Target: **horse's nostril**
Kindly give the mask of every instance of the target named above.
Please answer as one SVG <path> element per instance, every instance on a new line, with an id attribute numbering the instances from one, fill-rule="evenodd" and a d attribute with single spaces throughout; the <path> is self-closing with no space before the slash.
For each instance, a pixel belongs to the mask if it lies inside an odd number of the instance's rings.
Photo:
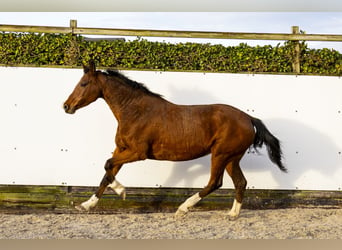
<path id="1" fill-rule="evenodd" d="M 70 107 L 66 104 L 64 104 L 63 107 L 66 112 L 69 108 Z"/>

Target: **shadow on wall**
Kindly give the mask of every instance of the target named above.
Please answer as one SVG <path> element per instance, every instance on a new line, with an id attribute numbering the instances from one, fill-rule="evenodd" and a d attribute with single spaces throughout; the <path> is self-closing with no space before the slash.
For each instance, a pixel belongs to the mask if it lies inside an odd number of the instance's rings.
<path id="1" fill-rule="evenodd" d="M 264 122 L 270 131 L 281 141 L 285 164 L 288 169 L 289 173 L 285 174 L 279 170 L 277 166 L 270 161 L 266 152 L 265 148 L 259 149 L 260 154 L 255 153 L 253 148 L 245 155 L 240 163 L 243 172 L 251 176 L 255 173 L 260 173 L 264 172 L 270 174 L 276 184 L 276 189 L 295 189 L 298 185 L 298 180 L 303 177 L 307 171 L 313 171 L 329 179 L 333 177 L 335 172 L 339 170 L 342 166 L 342 160 L 341 149 L 337 147 L 332 138 L 313 128 L 296 120 L 284 119 L 265 119 Z M 195 179 L 206 176 L 207 180 L 202 186 L 206 185 L 209 179 L 210 167 L 210 156 L 206 156 L 195 160 L 183 162 L 176 162 L 173 167 L 172 172 L 163 185 L 164 187 L 172 186 L 176 186 L 181 183 L 185 186 L 192 187 Z M 181 91 L 174 91 L 171 93 L 178 95 L 170 100 L 176 103 L 187 104 L 187 97 L 192 96 L 196 96 L 195 101 L 191 97 L 191 102 L 195 104 L 212 102 L 213 103 L 221 102 L 201 91 L 194 93 L 191 89 L 191 93 L 183 90 Z M 225 172 L 224 185 L 232 181 L 227 179 L 228 176 Z M 312 185 L 313 180 L 310 180 L 302 185 Z M 320 187 L 319 180 L 314 180 L 318 182 L 315 187 Z M 258 181 L 268 182 L 264 179 Z"/>
<path id="2" fill-rule="evenodd" d="M 206 176 L 209 181 L 210 174 L 210 155 L 203 157 L 189 161 L 177 162 L 174 163 L 171 174 L 163 184 L 163 187 L 173 187 L 181 185 L 185 187 L 194 187 L 195 180 L 199 177 Z M 203 187 L 207 184 L 207 180 L 204 181 Z"/>
<path id="3" fill-rule="evenodd" d="M 329 137 L 299 122 L 283 119 L 274 119 L 264 121 L 271 131 L 281 140 L 284 159 L 284 162 L 289 172 L 286 174 L 280 171 L 269 159 L 265 147 L 259 150 L 259 154 L 256 153 L 252 147 L 245 155 L 240 163 L 242 169 L 249 182 L 247 175 L 252 176 L 254 174 L 264 172 L 270 174 L 277 187 L 274 189 L 293 189 L 297 188 L 302 189 L 298 181 L 301 178 L 305 180 L 305 172 L 313 171 L 327 178 L 333 178 L 335 172 L 342 167 L 342 157 L 339 149 Z M 169 187 L 176 186 L 181 184 L 187 187 L 192 187 L 196 179 L 200 177 L 208 178 L 202 186 L 206 185 L 209 179 L 210 169 L 210 155 L 195 160 L 183 162 L 175 162 L 170 175 L 162 186 Z M 314 185 L 313 187 L 320 187 L 319 180 L 308 180 L 301 184 L 305 187 L 308 185 Z M 224 185 L 233 183 L 225 172 Z M 261 182 L 268 182 L 262 178 Z M 309 184 L 316 181 L 316 184 Z M 254 188 L 259 188 L 256 184 Z"/>
<path id="4" fill-rule="evenodd" d="M 314 188 L 322 188 L 321 184 L 319 179 L 313 180 L 305 180 L 305 173 L 314 171 L 323 177 L 325 177 L 332 180 L 336 172 L 342 167 L 341 154 L 341 149 L 335 143 L 331 137 L 312 127 L 299 121 L 287 119 L 270 119 L 265 121 L 265 122 L 269 128 L 281 141 L 284 155 L 284 161 L 290 173 L 280 176 L 280 171 L 272 171 L 272 175 L 277 181 L 280 187 L 290 187 L 302 189 L 301 185 L 306 186 L 308 185 Z M 246 162 L 246 169 L 255 171 L 259 166 L 257 163 L 255 168 L 252 161 L 251 163 L 247 157 Z M 301 183 L 297 182 L 301 177 Z"/>

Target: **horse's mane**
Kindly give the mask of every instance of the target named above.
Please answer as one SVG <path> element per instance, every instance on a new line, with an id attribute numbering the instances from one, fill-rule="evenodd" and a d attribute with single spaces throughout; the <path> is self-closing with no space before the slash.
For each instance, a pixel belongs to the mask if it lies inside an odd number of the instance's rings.
<path id="1" fill-rule="evenodd" d="M 127 77 L 121 73 L 117 70 L 107 69 L 106 71 L 102 72 L 102 73 L 106 75 L 115 77 L 121 79 L 126 85 L 131 87 L 134 90 L 140 90 L 149 95 L 159 97 L 163 97 L 159 94 L 155 93 L 151 91 L 143 84 L 132 80 Z"/>

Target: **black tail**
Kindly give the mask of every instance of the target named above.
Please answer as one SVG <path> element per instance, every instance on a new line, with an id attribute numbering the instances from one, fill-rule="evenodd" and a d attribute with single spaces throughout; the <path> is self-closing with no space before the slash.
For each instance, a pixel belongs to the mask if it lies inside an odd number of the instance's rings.
<path id="1" fill-rule="evenodd" d="M 287 170 L 284 166 L 282 162 L 282 153 L 279 140 L 269 132 L 269 131 L 266 127 L 261 120 L 251 117 L 251 121 L 253 125 L 256 129 L 256 133 L 255 138 L 253 144 L 254 149 L 260 148 L 265 144 L 267 148 L 268 153 L 270 160 L 274 163 L 279 167 L 281 171 L 286 172 L 287 172 Z"/>

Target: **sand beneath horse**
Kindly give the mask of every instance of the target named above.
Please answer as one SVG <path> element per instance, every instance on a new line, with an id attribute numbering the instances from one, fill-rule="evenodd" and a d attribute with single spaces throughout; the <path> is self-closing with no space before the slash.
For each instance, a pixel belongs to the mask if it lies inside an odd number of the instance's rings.
<path id="1" fill-rule="evenodd" d="M 192 211 L 185 217 L 181 219 L 174 219 L 173 214 L 169 213 L 127 214 L 126 213 L 112 214 L 55 214 L 51 213 L 35 214 L 0 214 L 0 239 L 342 239 L 342 209 L 307 208 L 303 209 L 252 210 L 243 210 L 240 217 L 234 221 L 229 221 L 226 211 Z"/>

